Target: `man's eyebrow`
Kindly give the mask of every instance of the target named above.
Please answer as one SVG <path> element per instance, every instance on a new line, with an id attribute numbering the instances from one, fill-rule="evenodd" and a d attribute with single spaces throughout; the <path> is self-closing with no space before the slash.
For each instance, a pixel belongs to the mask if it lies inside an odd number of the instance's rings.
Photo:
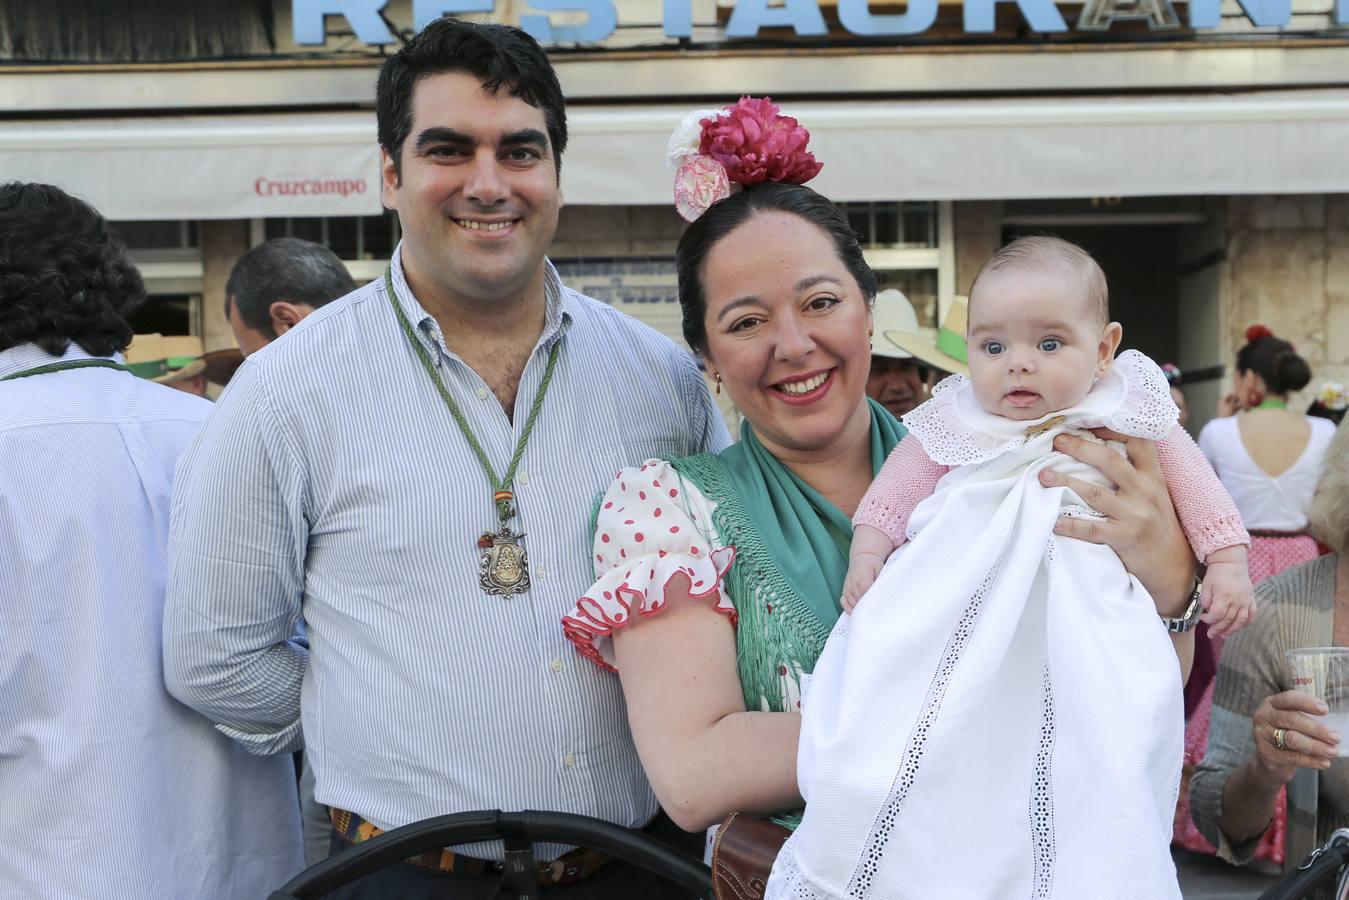
<path id="1" fill-rule="evenodd" d="M 417 149 L 422 149 L 431 144 L 439 143 L 461 145 L 471 145 L 473 141 L 472 137 L 464 133 L 448 127 L 436 126 L 427 128 L 418 133 L 415 145 Z"/>
<path id="2" fill-rule="evenodd" d="M 543 132 L 532 128 L 525 128 L 503 134 L 499 142 L 501 146 L 535 145 L 546 150 L 548 146 L 548 138 Z"/>

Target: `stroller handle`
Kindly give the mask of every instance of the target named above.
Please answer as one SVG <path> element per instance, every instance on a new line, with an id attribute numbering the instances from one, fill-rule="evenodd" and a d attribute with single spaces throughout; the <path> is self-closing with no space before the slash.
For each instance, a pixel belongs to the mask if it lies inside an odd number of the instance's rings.
<path id="1" fill-rule="evenodd" d="M 593 817 L 549 811 L 502 812 L 494 809 L 451 814 L 420 821 L 386 832 L 305 870 L 270 895 L 269 900 L 314 900 L 365 875 L 429 849 L 484 840 L 503 839 L 510 845 L 544 842 L 569 843 L 594 849 L 629 863 L 707 898 L 714 896 L 709 868 L 638 832 Z"/>

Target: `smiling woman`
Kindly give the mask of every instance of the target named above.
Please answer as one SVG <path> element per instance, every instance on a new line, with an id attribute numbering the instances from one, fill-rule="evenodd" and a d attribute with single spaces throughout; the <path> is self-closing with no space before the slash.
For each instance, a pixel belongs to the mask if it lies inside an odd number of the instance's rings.
<path id="1" fill-rule="evenodd" d="M 864 394 L 870 358 L 870 309 L 878 286 L 846 217 L 824 197 L 801 185 L 765 182 L 713 202 L 678 242 L 676 261 L 685 340 L 706 360 L 710 372 L 746 416 L 739 443 L 720 454 L 659 461 L 620 471 L 598 509 L 593 552 L 596 580 L 562 625 L 582 654 L 620 675 L 637 748 L 657 796 L 673 820 L 690 831 L 715 824 L 734 811 L 768 816 L 789 827 L 797 824 L 802 804 L 796 772 L 802 674 L 810 673 L 837 620 L 852 534 L 851 516 L 884 460 L 903 435 L 902 425 Z M 1190 562 L 1166 542 L 1180 532 L 1145 442 L 1130 447 L 1138 466 L 1112 454 L 1093 458 L 1119 487 L 1096 538 L 1128 546 L 1129 566 L 1174 607 L 1192 585 Z M 1068 453 L 1091 457 L 1091 448 L 1074 447 Z"/>

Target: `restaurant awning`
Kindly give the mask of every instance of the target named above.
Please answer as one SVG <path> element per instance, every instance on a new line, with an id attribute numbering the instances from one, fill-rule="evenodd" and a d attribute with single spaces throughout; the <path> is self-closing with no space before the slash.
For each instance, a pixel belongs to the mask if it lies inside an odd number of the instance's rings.
<path id="1" fill-rule="evenodd" d="M 1349 192 L 1349 90 L 1123 97 L 998 98 L 790 103 L 785 108 L 812 131 L 812 148 L 826 167 L 812 186 L 836 200 L 938 200 Z M 91 200 L 112 219 L 195 219 L 374 214 L 380 210 L 378 159 L 373 112 L 34 121 L 0 125 L 0 177 L 54 182 Z M 571 141 L 562 166 L 565 202 L 575 205 L 669 204 L 671 176 L 664 163 L 666 141 L 688 106 L 576 106 L 569 110 Z"/>

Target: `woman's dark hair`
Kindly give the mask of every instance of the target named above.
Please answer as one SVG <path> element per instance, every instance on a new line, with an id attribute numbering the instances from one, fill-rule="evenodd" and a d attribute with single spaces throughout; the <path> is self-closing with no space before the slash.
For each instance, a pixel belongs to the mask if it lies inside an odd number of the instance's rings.
<path id="1" fill-rule="evenodd" d="M 1281 395 L 1300 390 L 1309 383 L 1312 373 L 1309 365 L 1296 351 L 1292 343 L 1274 336 L 1265 326 L 1255 325 L 1247 330 L 1247 343 L 1237 352 L 1236 365 L 1238 372 L 1254 371 L 1264 382 L 1271 394 Z"/>
<path id="2" fill-rule="evenodd" d="M 685 230 L 676 247 L 676 265 L 679 299 L 682 309 L 682 328 L 686 343 L 703 357 L 707 352 L 706 297 L 702 281 L 704 260 L 716 244 L 758 212 L 781 212 L 795 215 L 823 230 L 833 242 L 838 257 L 857 283 L 869 306 L 877 293 L 877 278 L 865 260 L 860 242 L 844 214 L 829 200 L 806 186 L 783 183 L 765 183 L 741 191 L 715 203 Z"/>
<path id="3" fill-rule="evenodd" d="M 51 185 L 15 182 L 0 185 L 0 351 L 31 342 L 55 357 L 65 353 L 72 340 L 93 356 L 108 356 L 126 349 L 134 335 L 126 317 L 146 296 L 141 275 L 129 261 L 123 244 L 112 236 L 103 217 L 88 204 Z"/>
<path id="4" fill-rule="evenodd" d="M 509 25 L 472 23 L 444 16 L 431 22 L 382 65 L 376 87 L 377 142 L 388 152 L 401 179 L 401 150 L 412 129 L 412 99 L 415 83 L 424 77 L 457 71 L 476 77 L 487 91 L 495 92 L 504 87 L 514 96 L 543 111 L 548 136 L 558 172 L 568 139 L 564 98 L 555 70 L 537 41 L 521 29 Z"/>

